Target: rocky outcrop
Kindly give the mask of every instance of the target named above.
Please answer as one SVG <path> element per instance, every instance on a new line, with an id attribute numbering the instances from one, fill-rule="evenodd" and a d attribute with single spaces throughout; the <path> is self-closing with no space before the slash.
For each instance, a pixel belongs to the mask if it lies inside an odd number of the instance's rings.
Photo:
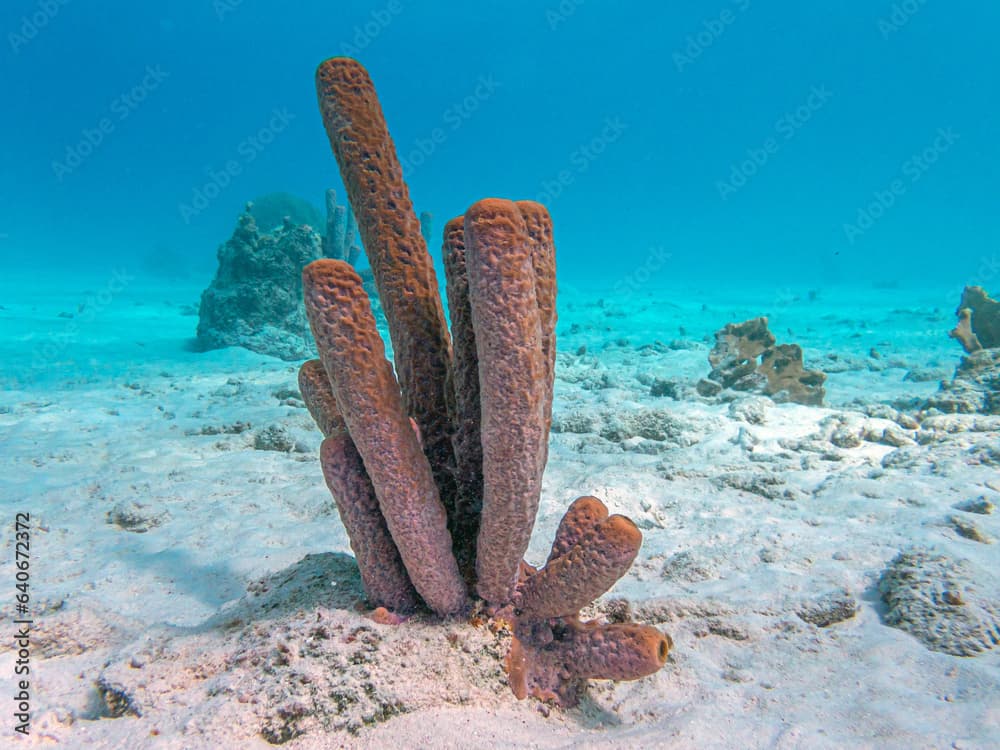
<path id="1" fill-rule="evenodd" d="M 957 326 L 948 335 L 959 340 L 966 352 L 970 354 L 983 349 L 1000 348 L 1000 302 L 991 298 L 981 286 L 968 286 L 963 290 L 963 294 L 956 312 L 959 320 Z"/>
<path id="2" fill-rule="evenodd" d="M 977 414 L 993 415 L 1000 414 L 1000 348 L 992 348 L 979 350 L 963 357 L 951 381 L 942 381 L 938 391 L 927 400 L 924 406 L 925 411 L 933 409 L 944 413 Z"/>
<path id="3" fill-rule="evenodd" d="M 958 323 L 949 335 L 959 341 L 966 352 L 950 381 L 942 381 L 939 390 L 927 400 L 923 409 L 949 413 L 1000 414 L 1000 303 L 990 297 L 980 286 L 965 287 L 957 311 Z"/>
<path id="4" fill-rule="evenodd" d="M 202 294 L 197 332 L 197 347 L 202 351 L 232 346 L 240 346 L 253 351 L 287 360 L 306 359 L 315 352 L 302 301 L 301 273 L 304 266 L 322 256 L 320 236 L 307 225 L 296 226 L 289 220 L 271 234 L 261 234 L 251 212 L 253 207 L 249 203 L 232 236 L 218 251 L 219 266 L 215 278 Z"/>

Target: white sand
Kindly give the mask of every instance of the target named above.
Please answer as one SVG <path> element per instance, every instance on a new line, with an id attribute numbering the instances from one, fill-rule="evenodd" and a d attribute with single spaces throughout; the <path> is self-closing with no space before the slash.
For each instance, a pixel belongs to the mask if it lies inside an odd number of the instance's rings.
<path id="1" fill-rule="evenodd" d="M 347 542 L 315 460 L 320 437 L 294 392 L 296 366 L 235 349 L 200 355 L 183 350 L 197 323 L 182 307 L 197 302 L 197 290 L 153 289 L 139 279 L 101 305 L 78 306 L 102 286 L 25 297 L 28 285 L 8 279 L 1 303 L 0 500 L 9 551 L 16 511 L 32 513 L 32 735 L 15 736 L 10 712 L 15 654 L 7 637 L 0 651 L 1 741 L 16 746 L 167 748 L 269 747 L 265 737 L 289 739 L 285 747 L 786 748 L 984 748 L 1000 746 L 1000 648 L 967 658 L 931 651 L 913 636 L 883 623 L 877 579 L 898 551 L 916 545 L 935 548 L 997 576 L 998 547 L 961 536 L 951 518 L 961 516 L 989 538 L 1000 539 L 1000 516 L 962 513 L 955 504 L 982 496 L 1000 505 L 1000 472 L 989 451 L 1000 450 L 1000 419 L 949 418 L 950 435 L 923 446 L 912 442 L 916 431 L 861 413 L 861 405 L 927 396 L 935 380 L 905 381 L 906 372 L 951 374 L 961 350 L 945 336 L 956 296 L 943 292 L 823 290 L 815 301 L 771 293 L 727 295 L 717 290 L 681 289 L 618 299 L 567 287 L 561 289 L 556 420 L 589 419 L 597 432 L 555 432 L 529 562 L 543 560 L 564 507 L 579 494 L 594 494 L 642 527 L 646 539 L 636 564 L 609 596 L 627 598 L 637 619 L 663 627 L 676 645 L 663 671 L 633 683 L 594 683 L 579 707 L 565 711 L 513 699 L 500 667 L 508 636 L 482 625 L 417 618 L 397 626 L 376 625 L 353 607 L 361 589 Z M 828 408 L 780 405 L 753 396 L 735 405 L 649 396 L 651 377 L 692 382 L 708 373 L 706 336 L 726 322 L 769 313 L 778 340 L 803 343 L 808 362 L 833 351 L 851 365 L 827 380 Z M 605 440 L 599 426 L 640 409 L 658 409 L 667 440 Z M 297 448 L 289 452 L 256 450 L 254 439 L 270 425 L 281 426 Z M 13 632 L 14 572 L 8 552 L 0 603 L 6 633 Z M 857 606 L 857 612 L 824 628 L 806 621 L 802 614 L 838 608 Z M 836 448 L 828 439 L 837 424 L 870 438 L 851 448 Z M 887 428 L 908 440 L 899 449 L 873 440 Z M 691 348 L 641 347 L 683 338 Z M 106 718 L 116 693 L 126 714 Z M 981 584 L 997 598 L 994 578 Z"/>

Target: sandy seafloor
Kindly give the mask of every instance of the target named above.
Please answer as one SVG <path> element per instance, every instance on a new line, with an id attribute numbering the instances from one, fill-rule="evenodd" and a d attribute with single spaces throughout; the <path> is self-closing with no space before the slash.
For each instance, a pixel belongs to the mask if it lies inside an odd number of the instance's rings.
<path id="1" fill-rule="evenodd" d="M 654 676 L 630 683 L 593 683 L 579 707 L 563 711 L 513 699 L 500 667 L 508 636 L 485 625 L 418 617 L 397 626 L 378 625 L 357 609 L 360 579 L 316 461 L 320 436 L 296 394 L 296 365 L 234 349 L 199 354 L 187 350 L 200 289 L 131 280 L 122 291 L 101 296 L 108 280 L 74 281 L 39 291 L 36 280 L 7 278 L 0 297 L 0 489 L 5 549 L 0 601 L 5 636 L 0 647 L 0 745 L 117 748 L 254 748 L 281 741 L 289 748 L 987 748 L 1000 746 L 1000 648 L 969 658 L 931 651 L 914 636 L 886 624 L 877 581 L 890 560 L 905 548 L 927 547 L 968 562 L 981 589 L 997 597 L 1000 516 L 968 513 L 954 506 L 980 498 L 1000 505 L 1000 418 L 949 417 L 934 424 L 935 440 L 919 442 L 906 405 L 933 392 L 960 360 L 961 348 L 946 336 L 960 289 L 849 288 L 730 290 L 714 287 L 640 288 L 626 297 L 561 285 L 554 434 L 529 561 L 542 562 L 563 509 L 578 495 L 594 494 L 641 526 L 645 542 L 632 570 L 605 599 L 626 598 L 635 619 L 662 627 L 676 644 L 667 665 Z M 778 341 L 802 343 L 808 363 L 829 369 L 826 408 L 776 404 L 759 396 L 719 402 L 696 397 L 691 386 L 708 372 L 706 338 L 724 323 L 769 313 Z M 13 734 L 13 524 L 15 512 L 31 513 L 32 733 L 27 739 Z M 680 399 L 649 395 L 655 379 L 676 380 Z M 837 427 L 861 437 L 853 447 L 837 447 L 829 439 Z M 961 534 L 972 525 L 984 541 Z"/>

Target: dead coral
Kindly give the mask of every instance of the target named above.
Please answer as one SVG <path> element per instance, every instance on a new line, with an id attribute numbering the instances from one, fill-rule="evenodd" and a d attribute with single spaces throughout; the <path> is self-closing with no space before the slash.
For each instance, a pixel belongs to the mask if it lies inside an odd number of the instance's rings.
<path id="1" fill-rule="evenodd" d="M 932 395 L 923 406 L 927 410 L 936 410 L 948 413 L 1000 414 L 1000 302 L 990 298 L 980 286 L 965 287 L 957 311 L 958 325 L 948 334 L 961 343 L 966 353 L 950 381 L 942 381 L 938 392 Z"/>
<path id="2" fill-rule="evenodd" d="M 776 339 L 768 329 L 767 317 L 759 317 L 740 323 L 730 323 L 716 333 L 716 344 L 709 354 L 709 361 L 712 368 L 707 380 L 733 390 L 759 392 L 772 397 L 776 401 L 788 401 L 808 405 L 823 405 L 825 375 L 822 371 L 805 369 L 801 347 L 795 344 L 776 344 Z M 699 394 L 710 395 L 713 389 L 707 384 L 699 384 Z"/>
<path id="3" fill-rule="evenodd" d="M 1000 347 L 1000 302 L 991 298 L 981 286 L 966 286 L 955 314 L 959 317 L 957 326 L 948 334 L 953 338 L 959 340 L 966 352 L 970 354 L 979 350 Z"/>
<path id="4" fill-rule="evenodd" d="M 1000 415 L 1000 348 L 978 350 L 964 356 L 950 381 L 942 381 L 938 391 L 930 396 L 924 405 L 924 409 L 954 414 L 969 414 Z"/>

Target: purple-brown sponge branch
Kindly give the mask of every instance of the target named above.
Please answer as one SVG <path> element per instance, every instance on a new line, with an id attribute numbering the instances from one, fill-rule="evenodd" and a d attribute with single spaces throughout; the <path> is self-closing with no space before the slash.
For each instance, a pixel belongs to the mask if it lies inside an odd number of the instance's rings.
<path id="1" fill-rule="evenodd" d="M 523 218 L 515 202 L 485 198 L 469 208 L 464 217 L 464 233 L 470 302 L 478 357 L 481 412 L 481 438 L 483 453 L 483 500 L 476 563 L 479 596 L 494 605 L 510 602 L 522 557 L 527 548 L 537 512 L 546 452 L 546 397 L 551 393 L 546 384 L 546 368 L 530 238 Z"/>
<path id="2" fill-rule="evenodd" d="M 523 583 L 515 599 L 515 605 L 521 616 L 534 620 L 570 616 L 605 593 L 628 571 L 638 552 L 642 539 L 641 533 L 632 521 L 624 516 L 614 515 L 600 521 L 582 535 L 578 542 L 561 555 L 552 560 Z"/>
<path id="3" fill-rule="evenodd" d="M 579 621 L 579 610 L 604 593 L 629 569 L 641 544 L 641 534 L 629 518 L 611 514 L 599 499 L 587 496 L 574 501 L 560 525 L 547 564 L 521 581 L 514 602 L 514 638 L 506 662 L 511 689 L 519 699 L 529 694 L 565 706 L 575 705 L 587 679 L 633 680 L 652 674 L 664 665 L 672 645 L 669 638 L 654 627 L 632 623 L 605 624 Z"/>
<path id="4" fill-rule="evenodd" d="M 374 489 L 364 467 L 363 461 L 347 431 L 347 427 L 340 415 L 330 383 L 320 360 L 309 360 L 300 367 L 298 382 L 304 402 L 326 438 L 321 445 L 321 468 L 354 552 L 367 598 L 372 607 L 382 606 L 400 613 L 412 611 L 420 601 L 410 581 L 381 511 Z"/>
<path id="5" fill-rule="evenodd" d="M 588 679 L 633 680 L 651 675 L 664 666 L 673 644 L 670 638 L 652 626 L 629 623 L 602 624 L 596 623 L 582 623 L 575 617 L 547 622 L 519 623 L 506 663 L 511 688 L 517 698 L 522 699 L 529 694 L 543 701 L 551 701 L 568 708 L 577 703 Z"/>
<path id="6" fill-rule="evenodd" d="M 360 277 L 346 261 L 320 260 L 309 264 L 302 273 L 307 316 L 339 411 L 356 446 L 375 491 L 384 518 L 414 587 L 430 608 L 441 615 L 459 612 L 466 604 L 466 589 L 453 555 L 447 521 L 429 465 L 403 407 L 399 387 L 385 353 Z"/>
<path id="7" fill-rule="evenodd" d="M 298 377 L 299 391 L 308 410 L 325 438 L 347 433 L 347 427 L 338 409 L 331 385 L 321 362 L 315 359 L 304 362 L 299 370 Z"/>
<path id="8" fill-rule="evenodd" d="M 456 459 L 456 476 L 458 498 L 453 528 L 453 547 L 461 569 L 473 578 L 476 553 L 476 539 L 482 507 L 483 479 L 483 458 L 481 438 L 481 416 L 478 359 L 469 293 L 464 232 L 464 218 L 460 216 L 449 221 L 445 226 L 442 253 L 444 264 L 453 347 L 452 379 L 455 394 L 452 442 Z"/>
<path id="9" fill-rule="evenodd" d="M 321 444 L 321 467 L 327 485 L 334 498 L 358 565 L 364 590 L 372 608 L 381 606 L 397 613 L 409 613 L 419 605 L 419 598 L 410 580 L 382 513 L 372 484 L 364 469 L 363 462 L 351 438 L 346 434 L 326 438 Z"/>
<path id="10" fill-rule="evenodd" d="M 574 501 L 566 511 L 557 529 L 547 562 L 550 562 L 565 554 L 587 533 L 608 517 L 608 509 L 601 500 L 592 496 L 583 496 Z"/>
<path id="11" fill-rule="evenodd" d="M 541 328 L 541 342 L 547 392 L 545 400 L 546 437 L 551 425 L 552 399 L 556 353 L 555 330 L 557 319 L 556 303 L 557 291 L 554 238 L 551 218 L 547 210 L 542 204 L 532 201 L 518 201 L 516 204 L 524 220 L 530 241 L 537 303 Z M 545 444 L 547 457 L 547 438 Z"/>
<path id="12" fill-rule="evenodd" d="M 453 517 L 455 497 L 454 458 L 451 440 L 449 374 L 451 347 L 434 269 L 375 90 L 367 71 L 354 59 L 339 57 L 324 61 L 315 73 L 321 115 L 358 225 L 388 324 L 405 411 L 417 421 L 422 437 L 423 447 L 448 514 Z"/>

